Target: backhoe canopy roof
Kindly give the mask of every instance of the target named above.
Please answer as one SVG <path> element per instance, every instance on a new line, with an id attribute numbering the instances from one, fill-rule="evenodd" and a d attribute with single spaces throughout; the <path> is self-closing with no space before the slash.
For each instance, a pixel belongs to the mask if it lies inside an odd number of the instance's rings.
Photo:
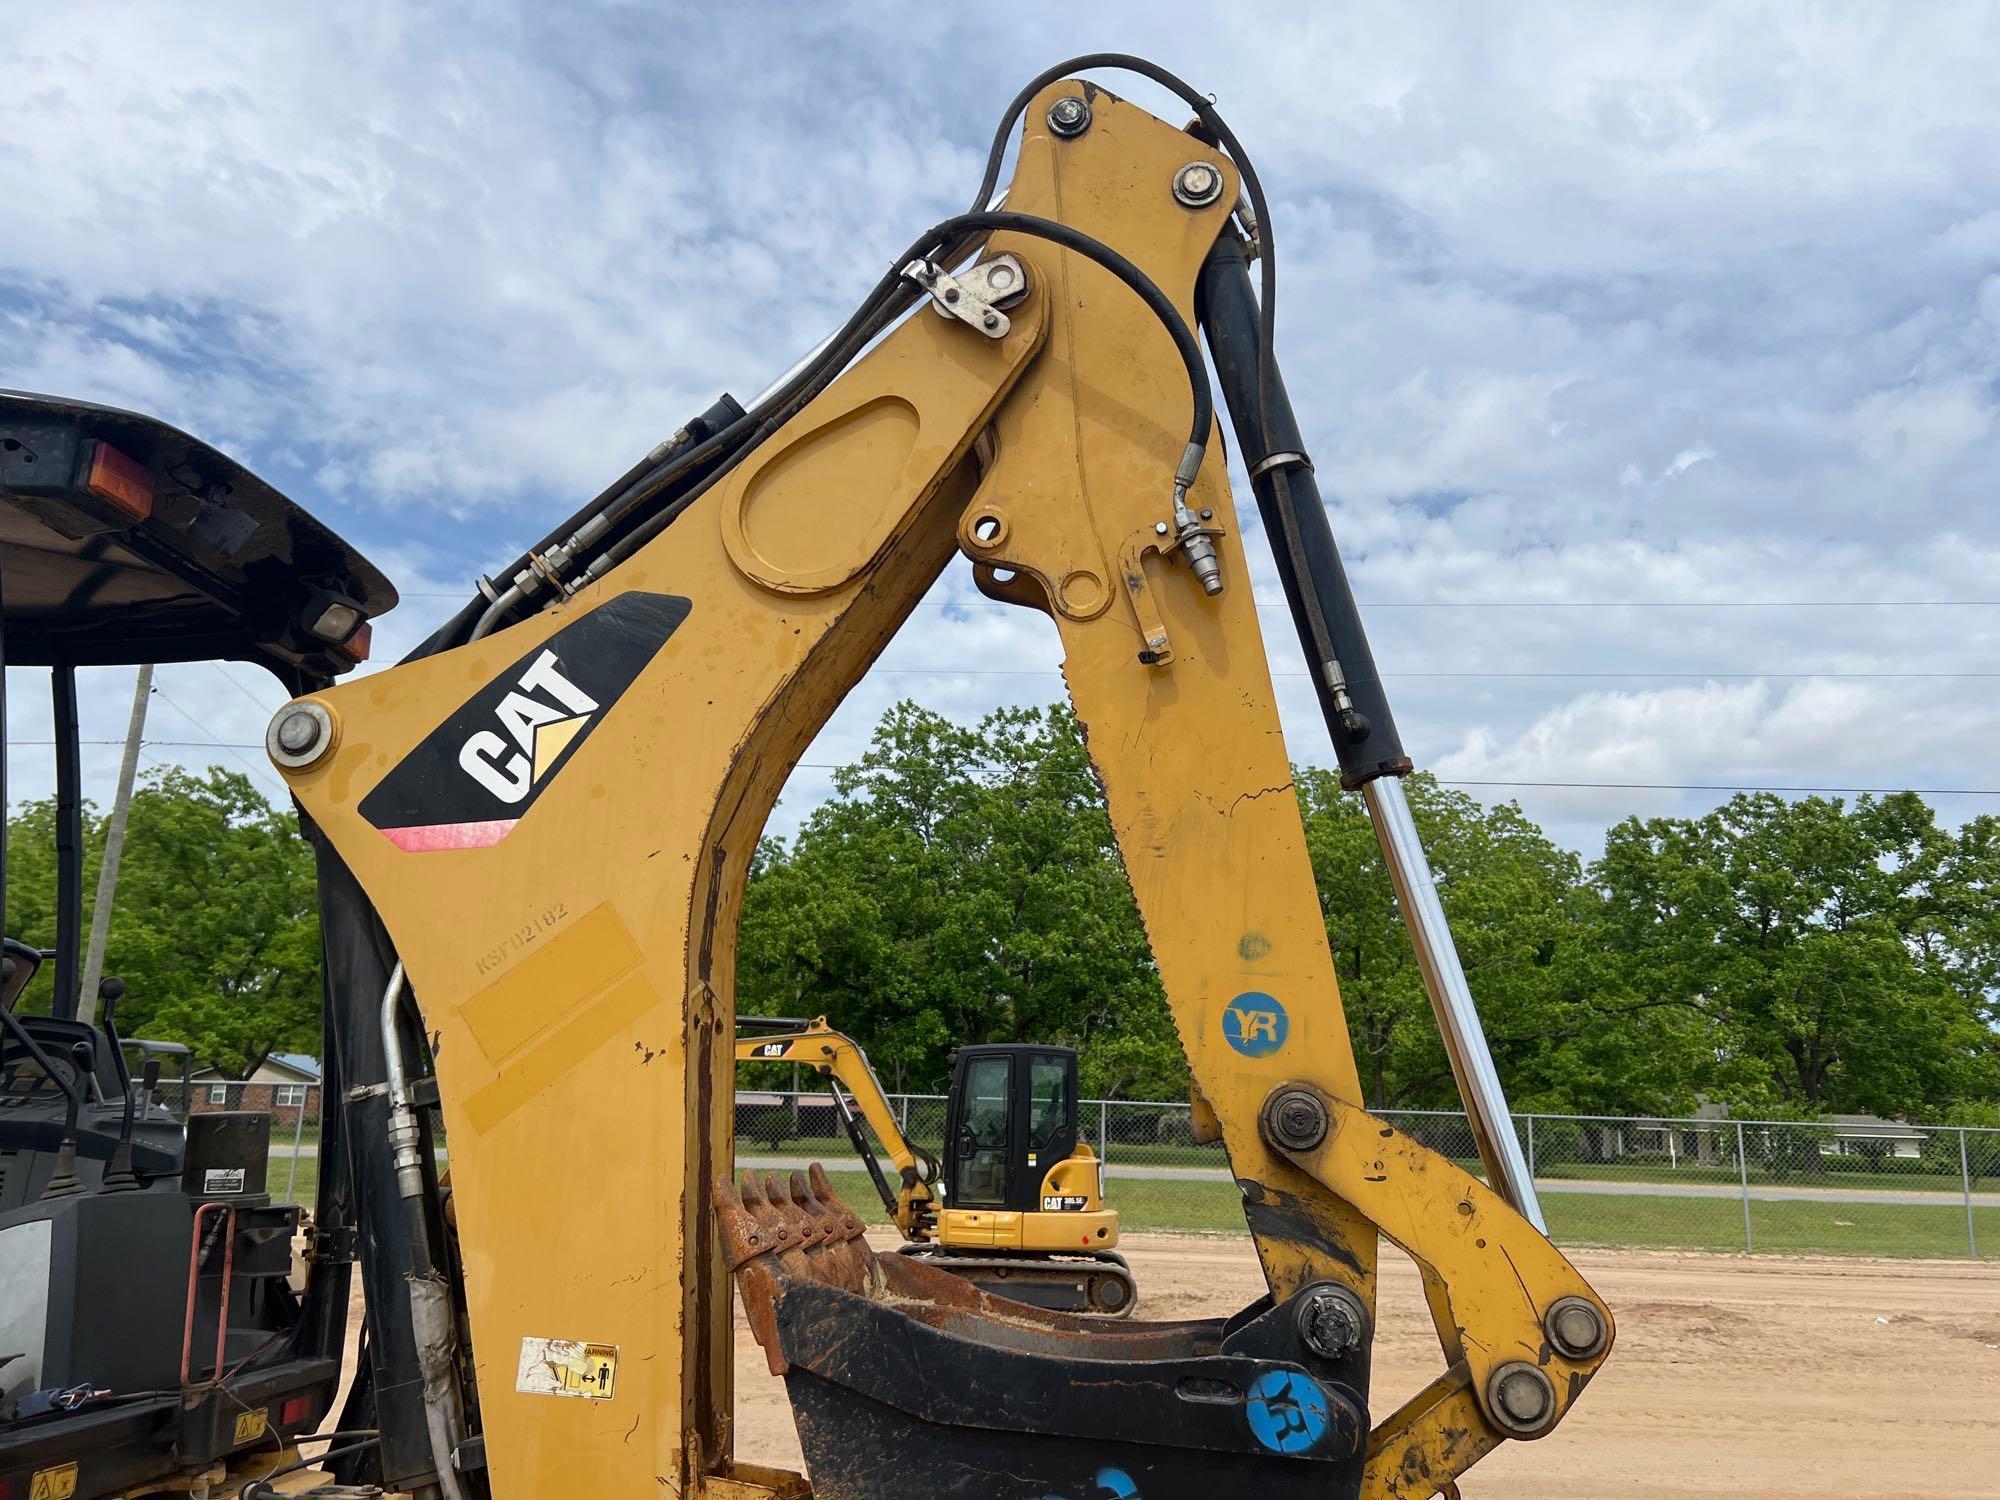
<path id="1" fill-rule="evenodd" d="M 237 659 L 262 663 L 285 677 L 328 678 L 348 670 L 365 654 L 367 622 L 394 606 L 398 596 L 386 577 L 347 542 L 261 479 L 216 449 L 155 418 L 66 398 L 0 390 L 0 600 L 4 600 L 6 660 L 12 665 L 95 664 Z"/>

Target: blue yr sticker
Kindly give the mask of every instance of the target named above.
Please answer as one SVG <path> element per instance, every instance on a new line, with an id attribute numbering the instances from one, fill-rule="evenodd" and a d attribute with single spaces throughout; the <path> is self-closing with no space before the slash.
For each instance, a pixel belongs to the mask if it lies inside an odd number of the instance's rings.
<path id="1" fill-rule="evenodd" d="M 1244 1409 L 1253 1435 L 1268 1450 L 1287 1454 L 1303 1452 L 1316 1446 L 1327 1430 L 1329 1419 L 1325 1395 L 1318 1385 L 1300 1372 L 1272 1369 L 1259 1377 L 1249 1390 Z"/>
<path id="2" fill-rule="evenodd" d="M 1096 1474 L 1090 1500 L 1142 1500 L 1138 1485 L 1124 1470 L 1114 1467 L 1105 1467 Z M 1064 1497 L 1051 1494 L 1043 1496 L 1040 1500 L 1064 1500 Z"/>
<path id="3" fill-rule="evenodd" d="M 1288 1019 L 1285 1009 L 1276 998 L 1266 993 L 1253 991 L 1242 994 L 1227 1002 L 1222 1019 L 1223 1036 L 1233 1049 L 1246 1056 L 1256 1058 L 1274 1053 L 1284 1045 L 1288 1035 Z"/>

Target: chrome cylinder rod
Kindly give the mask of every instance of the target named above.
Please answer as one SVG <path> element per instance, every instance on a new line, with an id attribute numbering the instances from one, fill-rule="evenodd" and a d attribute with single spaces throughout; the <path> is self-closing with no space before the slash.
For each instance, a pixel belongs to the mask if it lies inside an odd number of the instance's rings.
<path id="1" fill-rule="evenodd" d="M 1340 766 L 1343 786 L 1363 792 L 1490 1183 L 1541 1231 L 1546 1232 L 1532 1180 L 1399 778 L 1411 770 L 1348 582 L 1282 375 L 1264 356 L 1259 311 L 1243 247 L 1232 235 L 1223 235 L 1209 257 L 1200 285 L 1201 320 L 1287 599 Z"/>
<path id="2" fill-rule="evenodd" d="M 1377 835 L 1471 1127 L 1490 1184 L 1544 1235 L 1548 1231 L 1475 1004 L 1437 893 L 1436 885 L 1399 778 L 1384 776 L 1365 783 L 1361 792 Z"/>

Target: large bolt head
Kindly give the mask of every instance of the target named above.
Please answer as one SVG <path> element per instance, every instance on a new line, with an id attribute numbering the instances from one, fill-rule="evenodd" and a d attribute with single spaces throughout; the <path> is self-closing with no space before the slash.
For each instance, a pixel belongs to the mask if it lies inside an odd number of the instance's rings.
<path id="1" fill-rule="evenodd" d="M 1265 1106 L 1263 1122 L 1267 1134 L 1275 1144 L 1292 1151 L 1306 1151 L 1317 1147 L 1325 1138 L 1330 1123 L 1325 1106 L 1315 1094 L 1300 1088 L 1287 1088 L 1275 1091 Z"/>
<path id="2" fill-rule="evenodd" d="M 1554 1303 L 1545 1317 L 1544 1325 L 1551 1344 L 1558 1352 L 1571 1359 L 1587 1359 L 1601 1352 L 1607 1339 L 1608 1328 L 1604 1317 L 1595 1305 L 1580 1297 L 1565 1297 Z"/>
<path id="3" fill-rule="evenodd" d="M 331 749 L 335 737 L 332 717 L 322 705 L 308 700 L 297 700 L 280 709 L 267 729 L 266 750 L 276 763 L 290 769 L 303 769 L 315 763 Z"/>
<path id="4" fill-rule="evenodd" d="M 278 723 L 276 734 L 279 745 L 284 749 L 295 754 L 308 750 L 316 741 L 320 733 L 320 726 L 312 716 L 300 710 L 294 710 L 281 716 Z"/>
<path id="5" fill-rule="evenodd" d="M 1223 192 L 1225 179 L 1220 168 L 1208 162 L 1198 161 L 1186 164 L 1178 171 L 1173 182 L 1173 194 L 1177 201 L 1189 208 L 1205 207 L 1217 201 Z"/>
<path id="6" fill-rule="evenodd" d="M 1062 138 L 1073 138 L 1085 132 L 1091 123 L 1091 110 L 1084 99 L 1074 96 L 1064 96 L 1051 105 L 1046 118 L 1053 133 Z"/>
<path id="7" fill-rule="evenodd" d="M 1366 1314 L 1358 1298 L 1345 1287 L 1329 1284 L 1308 1289 L 1301 1297 L 1298 1318 L 1301 1339 L 1311 1351 L 1326 1359 L 1340 1359 L 1359 1348 L 1366 1333 Z"/>
<path id="8" fill-rule="evenodd" d="M 1498 1367 L 1491 1380 L 1488 1393 L 1497 1423 L 1516 1435 L 1532 1435 L 1544 1429 L 1555 1415 L 1555 1390 L 1549 1378 L 1536 1366 L 1522 1362 L 1512 1362 Z"/>

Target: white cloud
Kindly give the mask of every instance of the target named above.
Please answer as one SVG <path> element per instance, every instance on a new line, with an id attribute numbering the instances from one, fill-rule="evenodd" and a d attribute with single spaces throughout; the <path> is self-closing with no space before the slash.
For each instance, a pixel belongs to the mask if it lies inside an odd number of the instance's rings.
<path id="1" fill-rule="evenodd" d="M 1020 80 L 1054 59 L 1049 35 L 1155 55 L 1216 95 L 1272 190 L 1281 270 L 1280 351 L 1409 742 L 1421 763 L 1512 768 L 1506 779 L 1553 779 L 1567 739 L 1686 780 L 1982 782 L 1991 757 L 1977 735 L 1932 733 L 1980 702 L 1980 679 L 1859 679 L 1827 673 L 2000 671 L 2000 609 L 1641 609 L 1642 603 L 1996 598 L 2000 244 L 2000 114 L 1991 105 L 2000 12 L 1978 5 L 1781 8 L 1520 5 L 1477 11 L 1238 5 L 1015 7 L 1006 22 L 945 12 L 915 31 L 862 4 L 786 14 L 420 6 L 132 8 L 82 0 L 16 21 L 0 111 L 0 170 L 18 209 L 0 243 L 0 381 L 153 409 L 238 453 L 389 564 L 411 601 L 383 626 L 384 657 L 421 637 L 473 574 L 492 568 L 726 387 L 743 396 L 835 324 L 907 237 L 968 200 L 996 111 Z M 808 757 L 850 756 L 880 706 L 907 692 L 958 714 L 1054 696 L 1056 663 L 1047 624 L 984 608 L 922 611 L 884 661 L 951 675 L 870 677 Z M 1590 804 L 1531 803 L 1587 847 L 1597 821 L 1641 803 L 1613 792 Z M 1295 754 L 1326 758 L 1309 695 L 1281 682 Z M 1286 623 L 1266 617 L 1279 669 L 1299 668 Z M 1182 118 L 1149 83 L 1106 79 L 1119 92 Z M 784 818 L 818 792 L 802 771 Z M 932 597 L 971 597 L 961 573 Z"/>

